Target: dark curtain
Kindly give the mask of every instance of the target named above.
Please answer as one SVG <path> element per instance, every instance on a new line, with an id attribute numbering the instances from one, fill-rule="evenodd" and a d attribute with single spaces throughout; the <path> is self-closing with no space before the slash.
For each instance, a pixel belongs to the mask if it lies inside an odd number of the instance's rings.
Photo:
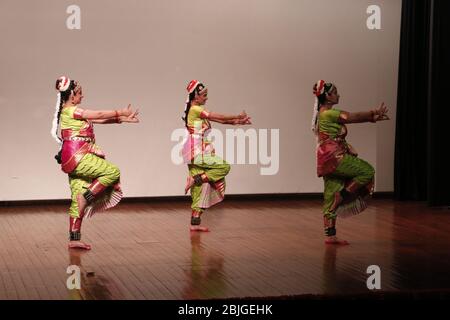
<path id="1" fill-rule="evenodd" d="M 450 1 L 442 0 L 403 0 L 402 11 L 397 111 L 394 180 L 394 190 L 395 198 L 401 200 L 426 200 L 430 206 L 450 206 L 450 161 L 445 156 L 450 146 L 450 96 L 446 98 L 447 93 L 450 94 L 449 70 L 450 12 Z"/>
<path id="2" fill-rule="evenodd" d="M 432 56 L 431 63 L 432 64 L 430 85 L 428 90 L 430 99 L 428 108 L 429 120 L 429 131 L 428 138 L 429 142 L 428 177 L 428 201 L 431 206 L 450 206 L 450 115 L 450 1 L 441 0 L 437 1 L 434 1 Z"/>

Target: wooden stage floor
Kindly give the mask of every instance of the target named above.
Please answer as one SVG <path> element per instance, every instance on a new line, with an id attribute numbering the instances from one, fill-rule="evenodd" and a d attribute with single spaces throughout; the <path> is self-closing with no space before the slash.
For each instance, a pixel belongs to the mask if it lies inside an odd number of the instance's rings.
<path id="1" fill-rule="evenodd" d="M 68 222 L 67 205 L 47 205 L 0 207 L 0 299 L 185 299 L 289 297 L 301 298 L 305 295 L 342 295 L 373 294 L 366 286 L 369 265 L 378 265 L 381 271 L 381 292 L 438 291 L 450 290 L 450 210 L 429 209 L 422 202 L 399 202 L 389 199 L 374 199 L 364 213 L 338 222 L 338 235 L 350 242 L 349 246 L 326 246 L 323 242 L 322 218 L 319 200 L 259 200 L 255 201 L 228 200 L 204 214 L 203 223 L 211 228 L 210 233 L 190 233 L 188 229 L 190 215 L 189 202 L 124 203 L 106 213 L 101 213 L 83 222 L 83 239 L 94 246 L 90 252 L 67 249 Z M 69 276 L 66 269 L 72 265 L 80 266 L 81 289 L 67 289 L 66 282 Z"/>

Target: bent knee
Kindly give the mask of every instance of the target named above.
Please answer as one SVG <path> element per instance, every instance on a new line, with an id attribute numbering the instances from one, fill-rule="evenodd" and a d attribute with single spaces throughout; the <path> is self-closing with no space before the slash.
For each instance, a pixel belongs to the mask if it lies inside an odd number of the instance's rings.
<path id="1" fill-rule="evenodd" d="M 115 181 L 119 180 L 120 176 L 120 170 L 117 166 L 113 165 L 112 164 L 109 175 L 111 179 Z"/>
<path id="2" fill-rule="evenodd" d="M 230 164 L 226 163 L 224 163 L 224 167 L 223 169 L 226 175 L 227 174 L 230 172 L 231 168 Z"/>
<path id="3" fill-rule="evenodd" d="M 360 175 L 360 179 L 363 184 L 369 183 L 370 182 L 374 179 L 375 173 L 375 169 L 369 164 L 368 164 L 364 171 L 364 173 Z"/>
<path id="4" fill-rule="evenodd" d="M 369 165 L 368 171 L 368 175 L 370 178 L 371 181 L 374 178 L 375 174 L 375 168 L 374 170 L 373 166 Z"/>

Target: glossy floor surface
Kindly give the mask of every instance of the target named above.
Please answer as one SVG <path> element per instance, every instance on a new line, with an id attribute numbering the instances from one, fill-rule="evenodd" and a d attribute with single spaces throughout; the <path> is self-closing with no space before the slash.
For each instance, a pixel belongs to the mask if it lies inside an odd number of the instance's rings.
<path id="1" fill-rule="evenodd" d="M 188 202 L 129 203 L 120 205 L 109 212 L 99 214 L 83 222 L 83 240 L 92 245 L 92 251 L 67 250 L 68 217 L 66 205 L 51 205 L 0 207 L 0 299 L 203 299 L 218 298 L 300 296 L 304 295 L 367 294 L 368 266 L 379 266 L 381 291 L 441 290 L 450 289 L 450 210 L 429 209 L 422 202 L 398 202 L 388 199 L 374 199 L 367 210 L 360 215 L 338 221 L 338 236 L 351 242 L 349 246 L 328 246 L 323 243 L 322 219 L 319 200 L 249 201 L 228 200 L 205 213 L 202 222 L 212 230 L 208 233 L 191 233 L 188 229 L 190 214 Z M 67 285 L 76 287 L 79 280 L 80 289 L 68 289 Z M 80 268 L 79 279 L 76 267 Z"/>

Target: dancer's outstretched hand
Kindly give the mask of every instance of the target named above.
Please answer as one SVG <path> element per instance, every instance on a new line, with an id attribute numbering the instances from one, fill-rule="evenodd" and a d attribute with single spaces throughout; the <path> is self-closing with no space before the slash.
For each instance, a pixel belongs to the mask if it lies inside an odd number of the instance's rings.
<path id="1" fill-rule="evenodd" d="M 238 116 L 239 119 L 244 119 L 248 117 L 246 112 L 245 111 L 244 109 Z"/>
<path id="2" fill-rule="evenodd" d="M 379 107 L 379 108 L 374 110 L 374 121 L 377 121 L 390 120 L 390 119 L 387 114 L 387 113 L 389 109 L 385 106 L 384 102 L 382 102 Z"/>
<path id="3" fill-rule="evenodd" d="M 244 125 L 248 125 L 252 124 L 251 119 L 251 118 L 247 116 L 246 118 L 242 119 L 242 123 L 240 123 Z"/>
<path id="4" fill-rule="evenodd" d="M 233 121 L 233 125 L 247 125 L 252 124 L 251 119 L 251 118 L 247 116 L 244 118 L 240 118 L 236 119 Z"/>
<path id="5" fill-rule="evenodd" d="M 139 121 L 138 117 L 137 117 L 139 113 L 139 109 L 136 109 L 135 111 L 128 116 L 121 119 L 123 123 L 124 122 L 135 123 L 139 123 Z"/>
<path id="6" fill-rule="evenodd" d="M 130 103 L 127 108 L 125 108 L 121 109 L 121 114 L 126 117 L 130 116 L 133 112 L 131 105 Z"/>
<path id="7" fill-rule="evenodd" d="M 235 120 L 234 124 L 237 125 L 247 125 L 252 124 L 251 119 L 247 114 L 245 110 L 244 110 L 238 115 L 238 119 Z"/>

